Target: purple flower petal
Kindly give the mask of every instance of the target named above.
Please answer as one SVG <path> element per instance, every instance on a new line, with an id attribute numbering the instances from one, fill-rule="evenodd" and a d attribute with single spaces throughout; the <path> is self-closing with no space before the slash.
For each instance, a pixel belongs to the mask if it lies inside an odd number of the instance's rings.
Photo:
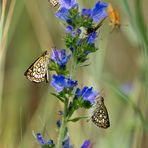
<path id="1" fill-rule="evenodd" d="M 77 86 L 77 81 L 74 81 L 69 78 L 67 79 L 62 75 L 54 75 L 53 74 L 52 79 L 50 83 L 51 86 L 59 93 L 65 89 L 63 88 L 73 88 Z"/>
<path id="2" fill-rule="evenodd" d="M 83 8 L 82 11 L 82 15 L 85 16 L 90 16 L 91 14 L 91 9 L 87 9 Z"/>
<path id="3" fill-rule="evenodd" d="M 96 23 L 99 22 L 106 17 L 107 17 L 107 13 L 105 11 L 106 7 L 107 9 L 108 4 L 104 2 L 101 3 L 100 0 L 96 3 L 95 7 L 92 9 L 91 17 L 92 17 L 94 22 Z"/>
<path id="4" fill-rule="evenodd" d="M 81 94 L 81 92 L 80 88 L 77 88 L 75 94 L 76 98 L 79 98 Z"/>
<path id="5" fill-rule="evenodd" d="M 68 88 L 72 88 L 76 86 L 77 86 L 78 82 L 77 84 L 77 81 L 74 81 L 69 78 L 68 77 L 67 86 Z"/>
<path id="6" fill-rule="evenodd" d="M 69 136 L 64 140 L 62 148 L 72 148 L 72 145 L 70 144 L 70 140 Z"/>
<path id="7" fill-rule="evenodd" d="M 67 57 L 66 54 L 66 50 L 64 49 L 60 50 L 54 49 L 52 55 L 51 54 L 51 59 L 60 66 L 61 69 L 65 68 L 65 67 L 67 63 L 70 59 L 71 55 L 71 52 Z"/>
<path id="8" fill-rule="evenodd" d="M 51 140 L 48 140 L 47 145 L 54 145 L 53 140 L 49 139 Z"/>
<path id="9" fill-rule="evenodd" d="M 98 15 L 93 16 L 93 20 L 95 23 L 99 22 L 108 16 L 109 15 L 105 12 L 101 12 L 101 13 L 96 14 Z"/>
<path id="10" fill-rule="evenodd" d="M 107 8 L 108 4 L 105 2 L 100 3 L 102 2 L 99 0 L 94 7 L 95 8 L 89 9 L 87 9 L 83 8 L 82 11 L 82 16 L 88 16 L 89 17 L 90 16 L 93 20 L 93 22 L 98 23 L 99 22 L 106 17 L 107 17 L 107 12 L 104 10 Z"/>
<path id="11" fill-rule="evenodd" d="M 81 97 L 85 100 L 88 101 L 93 104 L 95 103 L 95 99 L 98 94 L 98 92 L 96 91 L 92 91 L 93 88 L 92 87 L 88 88 L 86 85 L 85 87 L 83 87 L 82 91 L 78 88 L 76 89 L 75 96 L 77 98 Z"/>
<path id="12" fill-rule="evenodd" d="M 74 48 L 73 47 L 70 47 L 70 50 L 73 54 Z"/>
<path id="13" fill-rule="evenodd" d="M 67 26 L 65 30 L 66 30 L 67 33 L 72 33 L 73 29 L 74 28 L 70 25 L 68 26 Z"/>
<path id="14" fill-rule="evenodd" d="M 55 49 L 53 49 L 53 53 L 52 53 L 50 58 L 55 62 L 58 60 L 59 60 L 59 49 L 58 51 L 55 47 Z"/>
<path id="15" fill-rule="evenodd" d="M 95 99 L 98 93 L 96 92 L 98 91 L 92 91 L 92 86 L 91 88 L 87 88 L 83 94 L 82 95 L 83 99 L 91 102 L 91 103 L 95 103 Z"/>
<path id="16" fill-rule="evenodd" d="M 97 33 L 95 32 L 93 32 L 89 34 L 86 40 L 87 43 L 89 44 L 93 44 L 94 43 L 96 38 L 97 38 Z"/>
<path id="17" fill-rule="evenodd" d="M 66 81 L 64 76 L 62 75 L 58 76 L 54 75 L 52 77 L 52 82 L 51 80 L 50 84 L 58 93 L 62 91 L 63 91 L 63 90 L 66 86 Z"/>
<path id="18" fill-rule="evenodd" d="M 80 35 L 82 31 L 80 30 L 82 29 L 77 28 L 76 31 L 77 34 Z"/>
<path id="19" fill-rule="evenodd" d="M 92 144 L 90 140 L 85 140 L 81 147 L 82 148 L 92 148 Z"/>
<path id="20" fill-rule="evenodd" d="M 74 7 L 78 7 L 78 3 L 77 5 L 76 0 L 59 0 L 60 6 L 61 7 L 63 7 L 67 9 L 70 9 Z"/>
<path id="21" fill-rule="evenodd" d="M 96 4 L 94 8 L 92 10 L 92 14 L 90 15 L 94 16 L 102 12 L 102 10 L 103 12 L 106 7 L 107 9 L 108 4 L 106 2 L 102 2 L 101 4 L 100 0 L 96 3 Z"/>
<path id="22" fill-rule="evenodd" d="M 68 15 L 69 12 L 68 9 L 67 9 L 63 7 L 64 8 L 59 9 L 57 13 L 56 12 L 55 16 L 64 21 L 68 21 L 69 20 Z"/>
<path id="23" fill-rule="evenodd" d="M 51 141 L 51 139 L 47 141 L 42 137 L 41 133 L 37 133 L 36 137 L 39 144 L 42 145 L 54 146 L 55 145 L 53 141 L 52 139 Z"/>
<path id="24" fill-rule="evenodd" d="M 36 135 L 38 143 L 42 145 L 46 144 L 48 142 L 42 137 L 41 133 L 37 133 L 37 135 Z"/>

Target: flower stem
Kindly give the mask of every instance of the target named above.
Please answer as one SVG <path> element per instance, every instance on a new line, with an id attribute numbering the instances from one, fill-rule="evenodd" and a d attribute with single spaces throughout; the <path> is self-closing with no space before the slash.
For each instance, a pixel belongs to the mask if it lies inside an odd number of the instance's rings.
<path id="1" fill-rule="evenodd" d="M 59 135 L 58 139 L 57 148 L 62 148 L 62 143 L 65 137 L 65 133 L 67 124 L 67 119 L 66 118 L 67 114 L 68 100 L 69 99 L 65 98 L 64 106 L 64 110 L 62 118 L 62 123 L 60 128 Z"/>
<path id="2" fill-rule="evenodd" d="M 75 57 L 73 60 L 71 73 L 71 77 L 72 79 L 75 75 L 77 68 L 77 61 Z"/>
<path id="3" fill-rule="evenodd" d="M 65 133 L 67 125 L 67 114 L 68 102 L 68 98 L 65 97 L 64 106 L 64 110 L 62 118 L 62 123 L 60 129 L 58 138 L 57 147 L 55 148 L 62 148 L 62 143 L 65 137 L 66 133 Z M 71 78 L 74 76 L 77 68 L 77 61 L 75 58 L 73 61 L 71 73 Z"/>

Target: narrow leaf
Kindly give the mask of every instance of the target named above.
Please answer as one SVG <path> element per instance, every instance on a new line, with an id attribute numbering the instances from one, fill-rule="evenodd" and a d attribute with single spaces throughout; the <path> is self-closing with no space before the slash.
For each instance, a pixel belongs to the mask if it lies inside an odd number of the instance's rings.
<path id="1" fill-rule="evenodd" d="M 86 117 L 82 116 L 82 117 L 78 117 L 74 118 L 68 120 L 68 122 L 76 122 L 82 119 L 85 119 L 89 117 L 84 116 Z"/>

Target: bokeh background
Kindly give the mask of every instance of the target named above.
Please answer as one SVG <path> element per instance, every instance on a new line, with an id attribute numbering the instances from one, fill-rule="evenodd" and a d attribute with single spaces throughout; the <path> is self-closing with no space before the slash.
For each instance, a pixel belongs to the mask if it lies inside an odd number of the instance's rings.
<path id="1" fill-rule="evenodd" d="M 75 148 L 79 148 L 82 143 L 85 139 L 90 139 L 93 143 L 95 148 L 147 148 L 148 146 L 148 89 L 148 38 L 147 33 L 148 21 L 147 12 L 148 0 L 115 0 L 109 1 L 119 13 L 121 18 L 121 28 L 111 32 L 111 28 L 109 25 L 109 20 L 106 20 L 100 32 L 100 37 L 97 42 L 99 49 L 96 53 L 90 55 L 89 63 L 91 63 L 88 67 L 80 68 L 77 72 L 76 77 L 79 81 L 80 86 L 88 85 L 93 87 L 98 90 L 102 90 L 105 95 L 105 103 L 108 109 L 111 124 L 110 128 L 105 130 L 97 127 L 92 123 L 85 120 L 75 123 L 69 123 L 69 133 L 71 141 Z M 35 84 L 27 80 L 23 73 L 28 67 L 43 51 L 52 47 L 65 48 L 63 40 L 64 35 L 64 25 L 54 15 L 57 8 L 53 8 L 47 0 L 1 0 L 0 3 L 0 148 L 36 148 L 40 147 L 37 143 L 33 133 L 41 132 L 46 139 L 52 138 L 55 142 L 57 139 L 58 131 L 55 123 L 60 118 L 57 111 L 62 110 L 63 105 L 56 99 L 49 93 L 54 91 L 47 83 Z M 97 0 L 79 0 L 80 6 L 88 8 L 93 6 Z M 76 115 L 90 115 L 91 111 L 86 112 L 80 108 Z"/>

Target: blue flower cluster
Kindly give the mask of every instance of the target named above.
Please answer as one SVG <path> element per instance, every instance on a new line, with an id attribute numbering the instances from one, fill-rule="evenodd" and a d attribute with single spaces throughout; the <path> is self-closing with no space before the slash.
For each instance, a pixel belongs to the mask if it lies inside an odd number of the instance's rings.
<path id="1" fill-rule="evenodd" d="M 77 81 L 74 81 L 69 78 L 68 79 L 64 77 L 66 76 L 61 75 L 54 75 L 53 74 L 52 79 L 50 83 L 51 86 L 59 93 L 63 91 L 65 89 L 67 89 L 72 88 L 73 89 L 76 85 L 77 87 Z"/>
<path id="2" fill-rule="evenodd" d="M 70 15 L 69 12 L 70 9 L 75 9 L 76 8 L 77 10 L 78 6 L 78 2 L 77 4 L 75 0 L 59 0 L 60 6 L 60 8 L 56 14 L 57 17 L 64 21 L 71 22 L 72 20 L 69 15 Z"/>
<path id="3" fill-rule="evenodd" d="M 66 24 L 65 31 L 66 32 L 65 41 L 66 48 L 70 49 L 68 55 L 65 48 L 61 50 L 54 48 L 52 52 L 48 66 L 49 71 L 55 71 L 51 79 L 50 84 L 56 92 L 51 94 L 55 96 L 64 103 L 64 111 L 61 113 L 62 119 L 57 121 L 57 127 L 61 130 L 63 127 L 65 131 L 65 135 L 61 138 L 60 143 L 60 147 L 65 148 L 72 148 L 68 134 L 67 135 L 68 130 L 67 125 L 66 127 L 67 122 L 75 122 L 81 119 L 84 119 L 84 117 L 71 118 L 74 112 L 80 108 L 90 109 L 94 104 L 96 96 L 99 94 L 91 87 L 85 86 L 81 88 L 78 87 L 78 81 L 72 79 L 70 74 L 75 71 L 78 66 L 82 64 L 87 60 L 89 54 L 98 50 L 95 46 L 95 42 L 98 36 L 97 29 L 101 29 L 96 26 L 101 26 L 102 22 L 107 16 L 106 7 L 107 9 L 107 3 L 98 1 L 93 8 L 85 9 L 79 10 L 79 6 L 76 0 L 59 0 L 60 7 L 59 8 L 55 15 Z M 54 142 L 51 140 L 46 141 L 39 132 L 36 137 L 39 144 L 44 148 L 54 148 L 55 146 Z M 81 147 L 82 148 L 89 148 L 93 146 L 89 140 L 85 140 Z M 67 68 L 67 64 L 73 57 L 72 62 L 71 69 Z"/>
<path id="4" fill-rule="evenodd" d="M 37 133 L 36 137 L 39 144 L 43 146 L 50 145 L 51 146 L 55 146 L 55 144 L 54 144 L 52 139 L 51 141 L 51 139 L 47 141 L 42 137 L 41 133 Z"/>
<path id="5" fill-rule="evenodd" d="M 67 57 L 66 54 L 66 50 L 64 49 L 60 50 L 56 49 L 53 49 L 53 52 L 51 56 L 51 60 L 58 65 L 60 69 L 65 69 L 66 67 L 67 62 L 70 60 L 71 55 L 70 53 Z"/>
<path id="6" fill-rule="evenodd" d="M 76 57 L 77 61 L 77 63 L 81 63 L 85 62 L 88 58 L 87 59 L 88 54 L 97 51 L 95 50 L 99 50 L 95 47 L 95 41 L 98 36 L 95 27 L 97 22 L 99 25 L 107 16 L 106 7 L 107 9 L 107 3 L 105 2 L 98 1 L 93 8 L 88 8 L 90 9 L 83 8 L 80 12 L 79 10 L 79 6 L 76 0 L 59 0 L 60 6 L 60 7 L 56 13 L 55 16 L 64 21 L 67 25 L 65 30 L 67 34 L 67 35 L 65 38 L 66 45 L 72 52 L 74 57 Z"/>
<path id="7" fill-rule="evenodd" d="M 107 3 L 103 2 L 101 4 L 100 0 L 99 0 L 94 7 L 95 8 L 89 9 L 83 8 L 81 14 L 83 17 L 87 17 L 92 19 L 94 23 L 98 23 L 99 22 L 106 17 L 107 17 L 107 12 L 105 10 L 106 6 L 107 8 Z M 78 2 L 77 4 L 76 0 L 59 0 L 60 6 L 60 8 L 56 14 L 57 17 L 64 21 L 67 21 L 68 23 L 73 21 L 71 17 L 70 11 L 68 10 L 73 9 L 77 9 L 78 11 Z"/>
<path id="8" fill-rule="evenodd" d="M 61 92 L 65 90 L 63 89 L 72 89 L 72 90 L 76 87 L 77 87 L 77 83 L 78 85 L 77 81 L 73 81 L 72 79 L 68 78 L 68 79 L 66 78 L 62 75 L 53 75 L 50 84 L 56 91 L 56 92 L 60 93 Z M 84 100 L 88 101 L 93 104 L 95 101 L 95 99 L 98 93 L 97 91 L 93 91 L 92 89 L 94 88 L 90 87 L 92 88 L 89 88 L 86 86 L 82 88 L 82 92 L 80 89 L 81 88 L 78 88 L 76 89 L 75 94 L 75 98 L 79 99 L 82 98 Z"/>
<path id="9" fill-rule="evenodd" d="M 91 102 L 92 104 L 95 103 L 95 99 L 98 94 L 98 92 L 96 91 L 91 90 L 94 88 L 90 87 L 92 88 L 89 88 L 86 86 L 82 88 L 82 92 L 78 87 L 75 94 L 75 98 L 80 98 L 81 97 L 85 100 Z"/>
<path id="10" fill-rule="evenodd" d="M 83 8 L 82 10 L 82 14 L 83 16 L 92 18 L 94 23 L 98 23 L 99 22 L 105 18 L 107 17 L 107 12 L 105 10 L 107 7 L 108 6 L 106 2 L 102 2 L 102 4 L 100 0 L 96 3 L 96 4 L 94 8 L 90 9 L 87 9 Z"/>
<path id="11" fill-rule="evenodd" d="M 43 145 L 41 146 L 46 148 L 47 145 L 47 148 L 49 147 L 50 148 L 54 148 L 55 146 L 54 142 L 53 141 L 53 140 L 46 141 L 42 136 L 41 133 L 37 133 L 36 138 L 37 138 L 37 142 L 41 145 Z M 70 143 L 70 138 L 68 135 L 63 142 L 62 147 L 63 148 L 73 148 L 73 147 Z M 90 140 L 85 140 L 81 146 L 81 148 L 91 148 L 92 146 L 92 144 Z"/>

